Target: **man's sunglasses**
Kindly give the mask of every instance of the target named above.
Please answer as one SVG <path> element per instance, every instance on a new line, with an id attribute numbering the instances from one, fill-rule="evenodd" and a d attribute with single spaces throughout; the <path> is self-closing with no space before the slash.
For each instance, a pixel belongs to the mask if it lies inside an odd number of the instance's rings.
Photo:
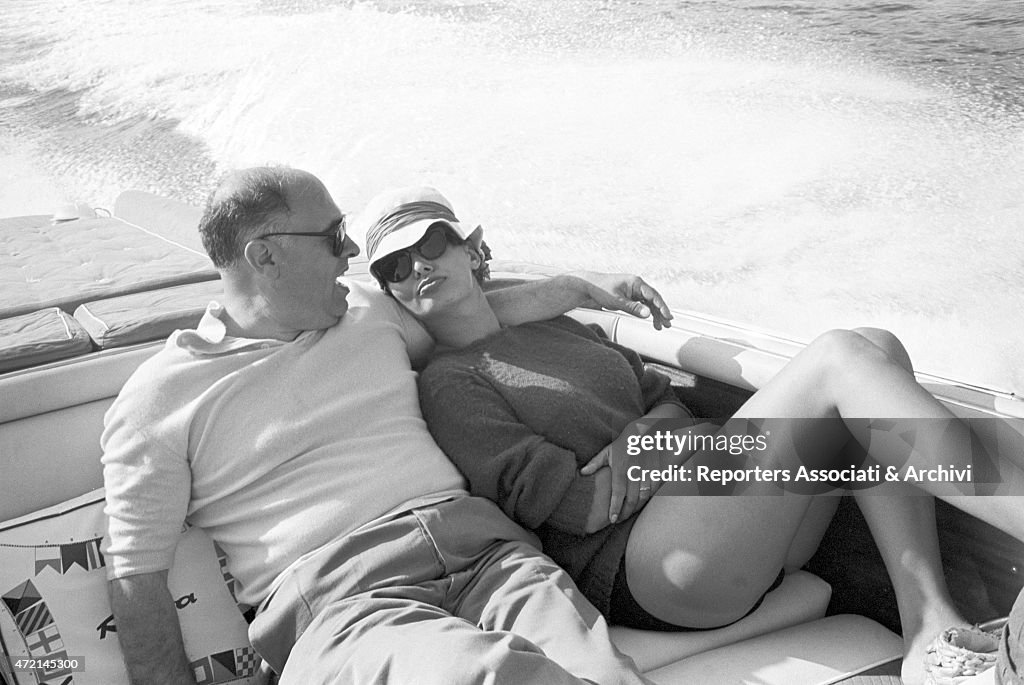
<path id="1" fill-rule="evenodd" d="M 332 254 L 336 257 L 341 257 L 344 251 L 344 247 L 346 239 L 346 220 L 344 214 L 336 227 L 333 227 L 323 232 L 273 232 L 260 235 L 259 238 L 263 238 L 275 236 L 290 236 L 313 237 L 327 238 L 331 240 L 330 247 Z"/>
<path id="2" fill-rule="evenodd" d="M 449 235 L 448 231 L 443 223 L 435 223 L 430 226 L 424 236 L 412 246 L 389 254 L 375 263 L 372 270 L 377 277 L 389 283 L 398 283 L 403 281 L 411 275 L 413 268 L 413 261 L 412 252 L 414 251 L 424 258 L 430 260 L 439 258 L 446 252 L 449 242 Z"/>

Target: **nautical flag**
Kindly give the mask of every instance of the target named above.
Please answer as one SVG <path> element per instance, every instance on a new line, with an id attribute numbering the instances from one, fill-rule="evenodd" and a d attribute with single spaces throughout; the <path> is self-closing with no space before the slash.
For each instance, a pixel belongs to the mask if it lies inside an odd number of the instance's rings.
<path id="1" fill-rule="evenodd" d="M 51 623 L 41 630 L 26 637 L 26 643 L 32 656 L 37 658 L 45 655 L 49 655 L 64 648 L 61 636 L 55 623 Z"/>
<path id="2" fill-rule="evenodd" d="M 72 668 L 67 665 L 68 657 L 66 651 L 61 651 L 49 655 L 49 659 L 42 661 L 43 664 L 53 664 L 53 668 L 49 671 L 44 668 L 37 668 L 36 672 L 42 681 L 67 676 L 72 673 Z M 63 682 L 71 682 L 70 679 Z"/>
<path id="3" fill-rule="evenodd" d="M 198 685 L 211 685 L 235 680 L 254 675 L 261 661 L 252 647 L 243 647 L 214 654 L 190 663 L 190 667 Z"/>
<path id="4" fill-rule="evenodd" d="M 213 654 L 210 657 L 214 682 L 222 682 L 238 678 L 235 654 L 234 650 L 227 651 Z"/>
<path id="5" fill-rule="evenodd" d="M 88 549 L 89 543 L 88 542 L 77 543 L 61 545 L 61 573 L 67 573 L 71 567 L 77 564 L 84 570 L 88 571 L 89 556 Z"/>
<path id="6" fill-rule="evenodd" d="M 53 680 L 42 682 L 38 685 L 74 685 L 73 675 L 69 675 L 59 680 Z"/>
<path id="7" fill-rule="evenodd" d="M 233 600 L 237 603 L 235 587 L 235 580 L 227 567 L 228 558 L 226 554 L 219 545 L 215 541 L 214 545 L 215 551 L 218 557 L 218 561 L 223 579 L 228 590 Z"/>
<path id="8" fill-rule="evenodd" d="M 204 657 L 204 658 L 190 662 L 189 666 L 193 673 L 197 685 L 211 685 L 216 682 L 214 678 L 210 657 Z"/>
<path id="9" fill-rule="evenodd" d="M 39 685 L 74 685 L 73 675 L 68 675 L 62 679 L 58 680 L 51 680 L 39 683 Z"/>
<path id="10" fill-rule="evenodd" d="M 0 597 L 7 607 L 12 615 L 17 615 L 30 606 L 34 604 L 43 601 L 41 595 L 30 580 L 25 581 Z"/>
<path id="11" fill-rule="evenodd" d="M 91 570 L 103 567 L 105 566 L 105 560 L 100 549 L 102 538 L 97 538 L 86 543 L 87 547 L 86 548 L 88 559 L 88 569 Z"/>
<path id="12" fill-rule="evenodd" d="M 235 663 L 235 672 L 238 677 L 248 677 L 254 675 L 261 661 L 260 657 L 256 653 L 252 647 L 243 647 L 234 649 Z"/>
<path id="13" fill-rule="evenodd" d="M 48 567 L 54 569 L 58 574 L 62 574 L 61 563 L 61 550 L 59 546 L 43 546 L 35 548 L 35 570 L 34 574 L 38 576 L 42 570 Z"/>
<path id="14" fill-rule="evenodd" d="M 53 619 L 45 602 L 40 601 L 25 609 L 20 613 L 15 616 L 15 621 L 23 635 L 34 633 L 40 630 L 44 627 L 53 623 Z"/>

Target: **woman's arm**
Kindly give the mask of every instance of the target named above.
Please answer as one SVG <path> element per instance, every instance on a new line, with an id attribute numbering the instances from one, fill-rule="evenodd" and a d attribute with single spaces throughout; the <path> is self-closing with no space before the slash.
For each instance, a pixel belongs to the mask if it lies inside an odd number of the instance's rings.
<path id="1" fill-rule="evenodd" d="M 442 358 L 426 368 L 420 377 L 420 402 L 424 417 L 437 443 L 467 478 L 471 493 L 495 501 L 509 517 L 529 528 L 535 528 L 546 522 L 553 527 L 576 534 L 584 533 L 594 496 L 595 477 L 581 475 L 578 470 L 576 453 L 545 440 L 520 421 L 513 409 L 497 391 L 469 368 Z"/>
<path id="2" fill-rule="evenodd" d="M 606 346 L 619 352 L 631 366 L 640 386 L 642 406 L 648 409 L 643 416 L 628 425 L 615 440 L 591 459 L 580 471 L 585 475 L 590 475 L 607 466 L 611 469 L 608 518 L 613 522 L 631 515 L 649 501 L 661 483 L 632 481 L 627 477 L 631 466 L 660 469 L 670 465 L 671 461 L 662 453 L 645 452 L 632 455 L 628 454 L 624 443 L 632 435 L 639 435 L 647 431 L 643 427 L 664 420 L 682 419 L 693 420 L 693 415 L 675 395 L 668 377 L 647 367 L 635 351 L 598 335 L 598 339 Z"/>
<path id="3" fill-rule="evenodd" d="M 607 339 L 604 335 L 599 333 L 597 337 L 605 346 L 618 352 L 626 359 L 636 376 L 641 389 L 642 403 L 648 412 L 644 418 L 693 418 L 692 414 L 678 398 L 672 388 L 670 380 L 667 376 L 648 367 L 635 350 Z M 658 409 L 662 405 L 675 405 L 675 409 L 668 406 Z"/>
<path id="4" fill-rule="evenodd" d="M 540 280 L 527 281 L 520 284 L 488 289 L 485 285 L 486 295 L 500 322 L 505 325 L 514 325 L 553 318 L 574 308 L 583 306 L 623 311 L 641 318 L 653 317 L 655 329 L 671 326 L 672 314 L 660 293 L 638 276 L 623 274 L 606 274 L 594 272 L 579 272 Z"/>

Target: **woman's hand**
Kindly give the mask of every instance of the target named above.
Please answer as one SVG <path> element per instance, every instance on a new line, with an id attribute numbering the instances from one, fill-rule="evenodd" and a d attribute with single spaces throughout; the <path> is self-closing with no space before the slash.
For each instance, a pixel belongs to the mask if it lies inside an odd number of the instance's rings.
<path id="1" fill-rule="evenodd" d="M 651 318 L 656 330 L 671 326 L 672 313 L 661 294 L 639 276 L 624 274 L 608 274 L 596 272 L 577 272 L 529 282 L 512 283 L 507 279 L 486 288 L 487 299 L 501 323 L 508 326 L 548 319 L 565 313 L 578 306 L 623 311 L 639 318 Z"/>
<path id="2" fill-rule="evenodd" d="M 655 329 L 660 330 L 671 326 L 672 314 L 668 306 L 659 292 L 642 278 L 631 274 L 615 274 L 587 271 L 579 271 L 568 276 L 582 282 L 583 294 L 589 300 L 582 305 L 606 309 L 623 311 L 639 318 L 652 318 Z"/>
<path id="3" fill-rule="evenodd" d="M 626 447 L 626 437 L 636 432 L 627 428 L 613 443 L 605 447 L 586 464 L 580 470 L 581 475 L 599 474 L 601 469 L 608 469 L 610 482 L 607 503 L 607 519 L 612 523 L 627 518 L 644 506 L 653 495 L 659 484 L 649 480 L 629 479 L 630 468 L 635 466 L 642 470 L 653 470 L 661 467 L 660 453 L 641 449 L 637 455 L 628 455 Z M 595 493 L 595 502 L 601 499 Z"/>
<path id="4" fill-rule="evenodd" d="M 589 513 L 584 526 L 584 532 L 588 534 L 594 533 L 606 527 L 612 522 L 609 518 L 609 506 L 611 498 L 611 485 L 612 481 L 611 470 L 605 466 L 594 470 L 594 495 Z"/>
<path id="5" fill-rule="evenodd" d="M 670 450 L 635 450 L 637 454 L 629 455 L 627 439 L 631 436 L 644 434 L 651 423 L 661 419 L 690 419 L 689 412 L 676 403 L 666 402 L 656 406 L 638 420 L 630 423 L 614 442 L 604 448 L 580 469 L 583 476 L 594 474 L 602 467 L 609 466 L 611 474 L 611 490 L 609 500 L 608 517 L 612 523 L 627 518 L 644 506 L 660 486 L 660 482 L 640 478 L 629 479 L 630 467 L 639 467 L 639 471 L 662 469 L 673 464 L 676 460 Z"/>

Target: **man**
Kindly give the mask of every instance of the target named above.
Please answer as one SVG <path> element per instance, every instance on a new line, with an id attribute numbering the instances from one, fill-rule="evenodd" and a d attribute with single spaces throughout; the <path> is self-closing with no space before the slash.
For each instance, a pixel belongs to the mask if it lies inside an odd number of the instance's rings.
<path id="1" fill-rule="evenodd" d="M 241 585 L 239 600 L 260 608 L 249 632 L 255 647 L 286 683 L 478 683 L 637 683 L 645 681 L 610 643 L 605 624 L 558 567 L 532 547 L 532 538 L 487 502 L 466 496 L 461 476 L 431 440 L 421 419 L 409 354 L 423 354 L 430 340 L 395 304 L 371 287 L 337 282 L 359 250 L 345 234 L 344 217 L 321 182 L 309 173 L 283 168 L 255 168 L 231 174 L 212 195 L 200 224 L 204 246 L 223 277 L 223 303 L 212 303 L 196 330 L 174 333 L 163 350 L 138 368 L 107 414 L 102 442 L 109 525 L 104 547 L 119 638 L 133 682 L 191 683 L 180 632 L 166 580 L 183 520 L 202 527 L 228 552 L 229 569 Z M 646 313 L 647 308 L 571 277 L 494 292 L 495 306 L 507 324 L 548 317 L 588 301 Z M 659 296 L 638 278 L 618 282 L 617 288 L 652 305 L 657 323 L 669 314 Z"/>

